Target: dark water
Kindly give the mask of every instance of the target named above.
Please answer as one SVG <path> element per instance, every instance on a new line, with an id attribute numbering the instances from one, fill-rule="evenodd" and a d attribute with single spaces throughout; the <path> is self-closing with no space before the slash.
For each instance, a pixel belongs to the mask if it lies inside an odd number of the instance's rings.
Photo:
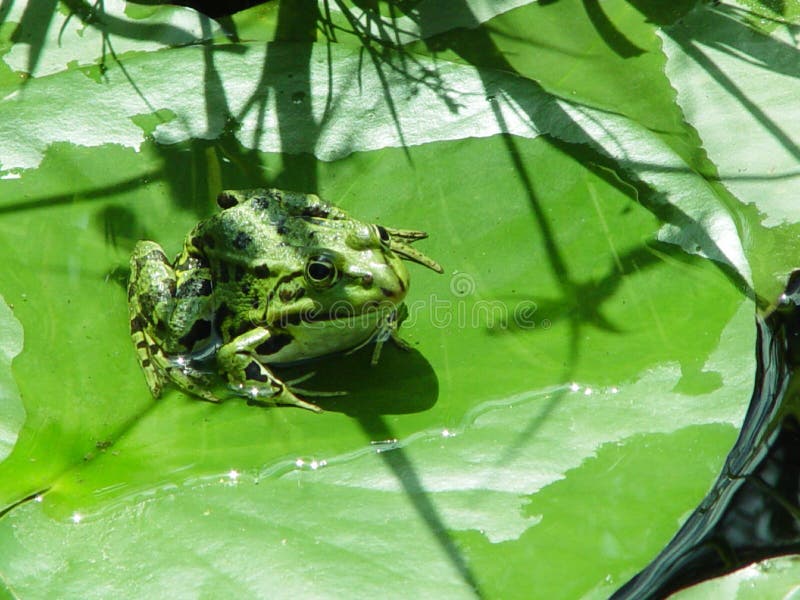
<path id="1" fill-rule="evenodd" d="M 735 570 L 761 559 L 800 552 L 800 372 L 800 270 L 792 273 L 785 291 L 771 311 L 757 318 L 757 370 L 754 390 L 741 432 L 714 487 L 665 548 L 650 564 L 613 595 L 613 599 L 639 599 L 662 598 L 679 589 Z"/>

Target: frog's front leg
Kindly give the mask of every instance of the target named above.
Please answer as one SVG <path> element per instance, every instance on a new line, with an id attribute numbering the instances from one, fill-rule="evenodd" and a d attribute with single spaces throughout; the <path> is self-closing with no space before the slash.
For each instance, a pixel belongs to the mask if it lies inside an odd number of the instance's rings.
<path id="1" fill-rule="evenodd" d="M 292 405 L 311 410 L 315 412 L 322 412 L 319 407 L 303 400 L 294 394 L 287 384 L 278 378 L 259 360 L 257 348 L 269 340 L 273 335 L 265 328 L 256 326 L 218 349 L 217 360 L 220 370 L 228 379 L 231 386 L 256 399 L 263 399 L 276 404 Z"/>

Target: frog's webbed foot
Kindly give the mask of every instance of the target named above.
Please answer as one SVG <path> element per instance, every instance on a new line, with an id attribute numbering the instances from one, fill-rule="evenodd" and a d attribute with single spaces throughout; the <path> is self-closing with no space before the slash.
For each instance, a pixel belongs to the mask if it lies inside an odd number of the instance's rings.
<path id="1" fill-rule="evenodd" d="M 249 363 L 247 371 L 249 375 L 247 379 L 238 383 L 231 382 L 232 387 L 256 403 L 297 406 L 318 413 L 323 411 L 320 407 L 299 397 L 297 393 L 309 396 L 324 396 L 330 394 L 323 392 L 315 392 L 290 386 L 288 382 L 283 382 L 258 361 Z M 251 367 L 255 364 L 256 368 Z M 258 373 L 255 373 L 257 367 Z"/>
<path id="2" fill-rule="evenodd" d="M 256 402 L 295 406 L 317 412 L 322 412 L 321 408 L 300 398 L 295 392 L 308 396 L 325 396 L 331 393 L 309 391 L 294 387 L 294 383 L 300 383 L 308 379 L 313 373 L 289 382 L 283 382 L 276 376 L 260 361 L 256 348 L 268 340 L 272 336 L 268 330 L 258 327 L 241 335 L 219 349 L 217 359 L 221 371 L 228 379 L 230 386 L 240 394 Z"/>
<path id="3" fill-rule="evenodd" d="M 182 356 L 178 356 L 169 360 L 169 364 L 166 367 L 166 373 L 173 383 L 183 390 L 206 401 L 217 403 L 223 401 L 209 390 L 211 379 L 210 375 L 193 367 L 189 358 Z"/>
<path id="4" fill-rule="evenodd" d="M 304 382 L 314 376 L 316 372 L 310 372 L 303 376 L 282 382 L 272 374 L 273 379 L 283 385 L 283 390 L 276 395 L 268 394 L 267 401 L 265 402 L 259 399 L 257 395 L 248 394 L 253 402 L 258 403 L 285 405 L 291 405 L 311 410 L 315 412 L 323 412 L 320 407 L 312 403 L 306 401 L 299 397 L 298 394 L 308 397 L 334 397 L 346 395 L 347 391 L 326 391 L 310 390 L 305 388 L 297 387 L 295 384 Z"/>
<path id="5" fill-rule="evenodd" d="M 180 356 L 174 358 L 166 356 L 154 341 L 143 331 L 138 335 L 133 334 L 136 341 L 137 356 L 143 369 L 148 386 L 155 398 L 159 398 L 166 383 L 171 382 L 180 389 L 190 394 L 210 402 L 218 403 L 222 401 L 208 389 L 210 381 L 208 374 L 194 369 L 187 358 Z"/>

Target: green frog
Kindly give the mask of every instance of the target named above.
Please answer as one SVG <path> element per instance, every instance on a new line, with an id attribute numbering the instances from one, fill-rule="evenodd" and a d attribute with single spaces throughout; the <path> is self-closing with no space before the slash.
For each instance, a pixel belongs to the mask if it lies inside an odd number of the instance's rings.
<path id="1" fill-rule="evenodd" d="M 270 365 L 285 365 L 331 353 L 357 349 L 375 340 L 373 363 L 377 362 L 382 343 L 390 339 L 404 346 L 397 333 L 399 308 L 409 288 L 409 274 L 402 261 L 408 260 L 442 273 L 440 265 L 410 245 L 428 236 L 425 232 L 392 228 L 361 222 L 315 195 L 269 189 L 223 191 L 216 200 L 222 211 L 199 223 L 186 238 L 181 252 L 171 264 L 159 244 L 140 240 L 133 250 L 128 294 L 131 334 L 148 386 L 156 398 L 167 381 L 190 394 L 215 403 L 221 400 L 210 388 L 211 375 L 215 367 L 236 394 L 264 403 L 298 406 L 318 412 L 320 408 L 298 396 L 314 394 L 295 385 L 308 377 L 283 382 L 270 369 Z"/>

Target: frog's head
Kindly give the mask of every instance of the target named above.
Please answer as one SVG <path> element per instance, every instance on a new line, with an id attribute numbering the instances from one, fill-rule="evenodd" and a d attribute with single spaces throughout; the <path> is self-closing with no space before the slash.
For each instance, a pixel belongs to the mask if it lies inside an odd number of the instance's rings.
<path id="1" fill-rule="evenodd" d="M 290 271 L 303 277 L 293 276 L 278 284 L 277 294 L 283 301 L 278 305 L 272 304 L 272 310 L 279 310 L 282 318 L 307 322 L 339 320 L 368 314 L 391 313 L 404 299 L 409 288 L 409 274 L 403 261 L 413 261 L 440 273 L 442 269 L 437 263 L 410 245 L 426 236 L 424 232 L 393 229 L 358 221 L 342 213 L 320 217 L 289 218 L 282 223 L 286 233 L 282 238 L 285 244 L 292 247 L 295 264 Z"/>
<path id="2" fill-rule="evenodd" d="M 403 260 L 416 262 L 441 273 L 442 269 L 436 262 L 411 247 L 411 243 L 425 237 L 423 232 L 396 230 L 356 221 L 339 212 L 339 218 L 317 217 L 286 218 L 280 223 L 281 241 L 276 250 L 276 259 L 282 258 L 285 262 L 271 274 L 275 285 L 267 289 L 268 295 L 266 322 L 284 330 L 283 345 L 276 351 L 268 352 L 270 362 L 281 363 L 359 347 L 374 335 L 391 334 L 391 323 L 396 324 L 396 313 L 409 288 L 409 274 Z"/>
<path id="3" fill-rule="evenodd" d="M 252 231 L 249 238 L 263 237 L 262 244 L 251 244 L 260 258 L 267 257 L 267 265 L 254 267 L 259 271 L 247 286 L 251 290 L 255 287 L 266 295 L 267 321 L 271 323 L 306 324 L 393 310 L 402 302 L 409 288 L 409 275 L 403 261 L 415 262 L 442 274 L 442 268 L 434 261 L 411 246 L 428 235 L 424 232 L 391 228 L 362 222 L 314 195 L 270 189 L 223 191 L 217 202 L 230 216 L 226 221 L 236 223 L 236 232 L 247 225 Z M 235 246 L 236 236 L 226 233 L 221 236 L 231 240 L 230 254 L 243 254 Z M 254 319 L 263 307 L 254 306 Z"/>
<path id="4" fill-rule="evenodd" d="M 305 252 L 305 262 L 303 270 L 307 294 L 323 312 L 356 315 L 378 306 L 392 309 L 402 302 L 409 288 L 409 274 L 403 261 L 407 260 L 418 263 L 439 273 L 443 271 L 439 264 L 411 246 L 412 242 L 428 237 L 424 232 L 393 229 L 349 219 L 345 221 L 322 220 L 314 229 L 315 244 Z"/>

